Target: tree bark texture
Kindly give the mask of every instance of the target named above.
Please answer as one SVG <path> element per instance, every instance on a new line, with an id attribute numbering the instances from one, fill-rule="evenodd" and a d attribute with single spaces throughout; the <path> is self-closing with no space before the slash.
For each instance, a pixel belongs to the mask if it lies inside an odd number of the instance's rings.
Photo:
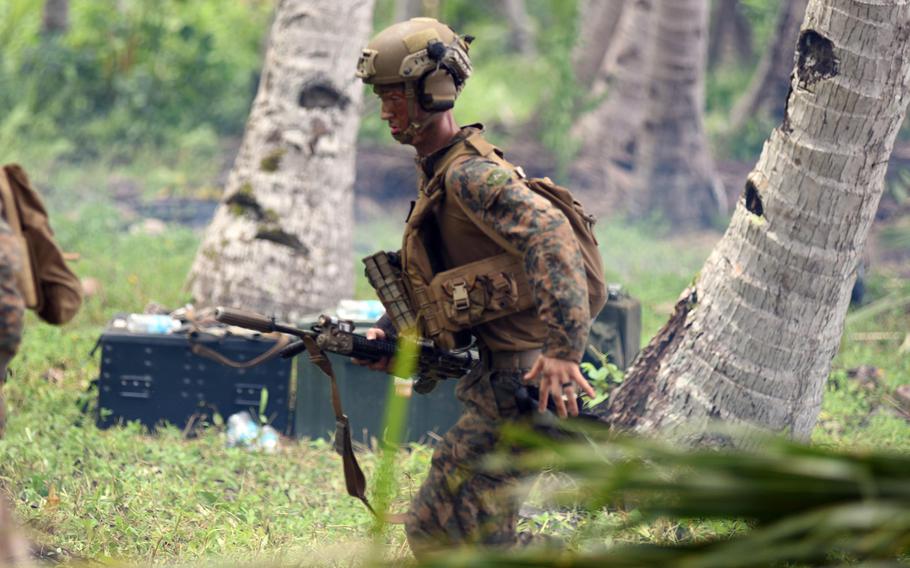
<path id="1" fill-rule="evenodd" d="M 741 0 L 714 0 L 709 29 L 710 33 L 708 45 L 708 63 L 710 67 L 732 63 L 743 65 L 751 63 L 753 55 L 751 25 L 743 12 Z M 789 3 L 789 0 L 783 0 L 783 3 Z"/>
<path id="2" fill-rule="evenodd" d="M 401 22 L 416 17 L 421 17 L 423 10 L 423 0 L 395 0 L 395 7 L 394 16 L 395 22 Z"/>
<path id="3" fill-rule="evenodd" d="M 573 58 L 576 80 L 581 88 L 586 89 L 590 87 L 599 74 L 609 72 L 606 68 L 606 54 L 616 35 L 625 0 L 583 0 L 579 7 L 579 37 L 573 53 Z"/>
<path id="4" fill-rule="evenodd" d="M 692 227 L 706 224 L 718 214 L 727 212 L 721 185 L 715 173 L 703 127 L 703 106 L 708 9 L 708 0 L 630 0 L 623 12 L 617 37 L 606 56 L 610 71 L 607 76 L 606 97 L 601 105 L 578 122 L 572 133 L 581 143 L 576 171 L 594 171 L 601 174 L 592 184 L 603 186 L 606 201 L 615 209 L 643 218 L 659 212 L 676 227 Z M 600 88 L 596 82 L 591 91 L 597 92 Z"/>
<path id="5" fill-rule="evenodd" d="M 655 46 L 649 78 L 650 85 L 644 121 L 635 143 L 638 147 L 637 174 L 633 179 L 631 210 L 633 217 L 646 218 L 658 211 L 675 227 L 709 226 L 717 216 L 726 213 L 727 207 L 721 183 L 715 172 L 703 124 L 704 85 L 706 70 L 708 0 L 663 0 L 657 3 Z"/>
<path id="6" fill-rule="evenodd" d="M 190 276 L 189 287 L 198 305 L 228 305 L 257 310 L 292 321 L 311 311 L 328 307 L 353 293 L 352 238 L 352 189 L 354 178 L 355 143 L 363 85 L 353 76 L 357 58 L 371 28 L 373 0 L 282 0 L 277 9 L 259 88 L 235 164 L 227 182 L 224 197 L 198 251 Z"/>
<path id="7" fill-rule="evenodd" d="M 773 131 L 746 185 L 726 234 L 712 252 L 693 288 L 683 295 L 671 320 L 643 352 L 604 410 L 605 419 L 620 428 L 646 432 L 662 431 L 701 432 L 715 419 L 749 428 L 786 432 L 799 440 L 808 438 L 816 422 L 832 360 L 838 348 L 857 264 L 882 194 L 885 173 L 894 141 L 905 115 L 910 87 L 910 6 L 907 1 L 810 0 L 798 42 L 797 55 L 784 123 Z"/>
<path id="8" fill-rule="evenodd" d="M 766 116 L 776 123 L 782 120 L 790 86 L 790 74 L 794 64 L 794 56 L 797 38 L 805 12 L 808 0 L 788 0 L 780 3 L 773 37 L 762 57 L 746 91 L 737 100 L 731 112 L 729 130 L 734 132 L 742 128 L 749 119 L 756 116 Z"/>
<path id="9" fill-rule="evenodd" d="M 603 98 L 602 102 L 592 111 L 581 116 L 573 127 L 572 136 L 580 142 L 577 163 L 577 170 L 594 172 L 594 179 L 584 184 L 602 188 L 605 200 L 619 207 L 628 202 L 629 177 L 634 169 L 636 150 L 636 139 L 645 117 L 649 83 L 647 70 L 652 60 L 655 9 L 653 0 L 626 0 L 621 14 L 615 38 L 604 57 L 605 72 L 601 78 L 596 77 L 591 86 L 591 96 Z"/>
<path id="10" fill-rule="evenodd" d="M 421 0 L 421 16 L 439 19 L 442 11 L 443 0 Z"/>
<path id="11" fill-rule="evenodd" d="M 510 34 L 510 44 L 511 48 L 522 55 L 530 57 L 535 55 L 536 51 L 535 39 L 532 21 L 527 11 L 524 0 L 503 0 L 503 6 L 505 14 L 509 24 Z"/>
<path id="12" fill-rule="evenodd" d="M 69 0 L 45 0 L 43 12 L 42 27 L 42 32 L 46 35 L 62 34 L 68 30 L 69 24 Z"/>

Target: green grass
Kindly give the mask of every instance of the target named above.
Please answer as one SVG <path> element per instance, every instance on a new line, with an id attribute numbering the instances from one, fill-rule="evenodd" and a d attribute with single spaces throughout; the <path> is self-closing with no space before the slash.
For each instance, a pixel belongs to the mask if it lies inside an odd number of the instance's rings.
<path id="1" fill-rule="evenodd" d="M 76 268 L 80 276 L 100 279 L 103 292 L 89 300 L 76 320 L 65 328 L 52 328 L 29 316 L 24 341 L 6 389 L 10 418 L 7 438 L 0 442 L 0 485 L 14 501 L 17 516 L 40 541 L 90 559 L 112 558 L 161 564 L 216 557 L 237 560 L 300 558 L 319 564 L 349 565 L 357 558 L 400 559 L 408 555 L 401 527 L 385 527 L 372 537 L 373 520 L 360 503 L 344 494 L 340 461 L 324 441 L 285 442 L 277 454 L 263 454 L 225 447 L 224 433 L 215 427 L 188 441 L 173 427 L 151 437 L 136 426 L 99 431 L 79 407 L 92 399 L 85 391 L 98 372 L 98 361 L 88 355 L 106 321 L 117 311 L 141 311 L 149 301 L 176 308 L 190 299 L 182 286 L 200 235 L 174 227 L 161 237 L 128 233 L 118 211 L 102 203 L 85 203 L 56 210 L 55 227 L 65 248 L 82 253 Z M 910 381 L 910 360 L 897 352 L 897 341 L 853 341 L 853 334 L 874 331 L 907 332 L 907 315 L 897 309 L 849 324 L 814 440 L 818 445 L 910 448 L 910 426 L 884 401 L 896 385 Z M 657 238 L 653 227 L 630 227 L 604 220 L 598 227 L 609 280 L 621 282 L 643 303 L 645 339 L 658 330 L 681 289 L 693 279 L 717 236 L 710 235 L 679 241 Z M 577 508 L 543 510 L 522 522 L 522 529 L 564 536 L 570 547 L 582 549 L 604 544 L 604 532 L 628 520 L 629 513 L 588 512 Z M 742 522 L 671 522 L 659 521 L 612 534 L 607 542 L 686 542 L 744 530 Z M 384 466 L 395 477 L 388 500 L 392 512 L 401 511 L 427 471 L 431 449 L 415 445 Z M 399 226 L 389 221 L 358 226 L 357 259 L 374 246 L 397 248 Z M 882 384 L 869 392 L 847 377 L 846 370 L 865 364 L 883 369 Z M 884 275 L 873 275 L 869 290 L 885 299 L 910 292 L 909 283 Z M 559 474 L 549 473 L 535 480 L 530 504 L 540 506 Z M 375 481 L 382 454 L 364 453 L 360 459 L 369 479 Z"/>

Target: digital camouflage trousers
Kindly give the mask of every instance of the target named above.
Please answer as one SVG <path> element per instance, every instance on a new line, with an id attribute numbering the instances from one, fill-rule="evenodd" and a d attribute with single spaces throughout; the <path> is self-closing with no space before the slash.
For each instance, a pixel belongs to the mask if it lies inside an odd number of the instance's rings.
<path id="1" fill-rule="evenodd" d="M 419 558 L 427 553 L 463 544 L 477 544 L 491 546 L 509 546 L 516 543 L 516 527 L 520 502 L 516 494 L 519 472 L 491 472 L 481 467 L 482 460 L 499 448 L 500 434 L 503 425 L 521 419 L 521 413 L 517 407 L 515 393 L 520 386 L 524 372 L 519 370 L 495 371 L 476 369 L 460 380 L 455 393 L 465 408 L 459 420 L 446 434 L 435 450 L 428 476 L 412 501 L 405 525 L 408 541 L 414 555 Z"/>

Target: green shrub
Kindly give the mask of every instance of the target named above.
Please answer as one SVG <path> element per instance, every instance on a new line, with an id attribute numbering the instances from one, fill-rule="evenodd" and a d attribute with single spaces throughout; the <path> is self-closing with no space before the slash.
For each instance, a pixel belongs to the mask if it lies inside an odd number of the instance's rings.
<path id="1" fill-rule="evenodd" d="M 49 158 L 92 159 L 104 155 L 130 160 L 138 149 L 168 146 L 185 132 L 206 128 L 220 135 L 241 133 L 257 80 L 262 39 L 273 3 L 262 0 L 223 3 L 216 0 L 169 0 L 120 3 L 113 0 L 74 0 L 71 4 L 71 27 L 63 36 L 44 37 L 39 33 L 41 3 L 28 0 L 10 0 L 0 11 L 0 41 L 3 47 L 0 68 L 0 111 L 3 134 L 35 147 L 48 140 L 64 141 Z"/>

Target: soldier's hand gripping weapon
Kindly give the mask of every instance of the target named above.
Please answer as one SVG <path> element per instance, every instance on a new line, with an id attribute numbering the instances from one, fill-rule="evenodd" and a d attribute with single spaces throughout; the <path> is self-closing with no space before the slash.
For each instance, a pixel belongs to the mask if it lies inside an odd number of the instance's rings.
<path id="1" fill-rule="evenodd" d="M 275 319 L 256 313 L 232 308 L 218 307 L 215 312 L 215 320 L 226 324 L 266 333 L 279 332 L 299 337 L 302 341 L 295 341 L 283 349 L 280 354 L 283 358 L 295 357 L 307 349 L 302 338 L 310 336 L 321 350 L 353 358 L 371 361 L 377 361 L 385 357 L 393 358 L 398 350 L 397 341 L 387 339 L 368 339 L 363 335 L 354 333 L 355 325 L 351 320 L 341 320 L 324 315 L 320 316 L 310 330 L 279 323 Z M 430 341 L 415 339 L 417 350 L 416 374 L 429 380 L 456 379 L 467 373 L 477 360 L 470 352 L 455 352 L 438 349 Z M 405 336 L 402 341 L 410 341 Z"/>

